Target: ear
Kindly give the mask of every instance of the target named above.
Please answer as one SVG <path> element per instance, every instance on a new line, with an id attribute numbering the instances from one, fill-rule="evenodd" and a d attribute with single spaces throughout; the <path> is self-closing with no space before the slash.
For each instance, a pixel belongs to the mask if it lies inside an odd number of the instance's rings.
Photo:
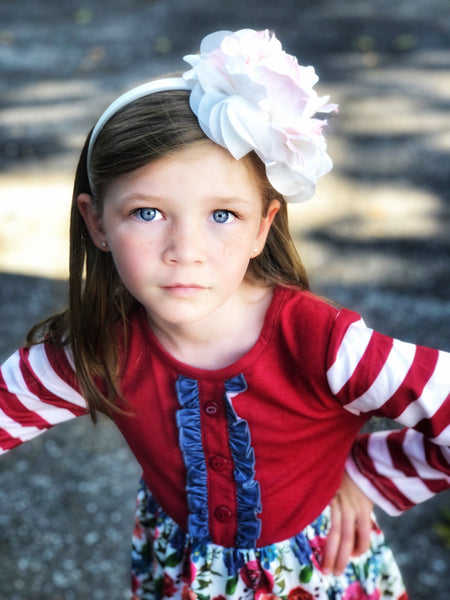
<path id="1" fill-rule="evenodd" d="M 102 216 L 97 207 L 94 206 L 92 196 L 83 192 L 77 198 L 77 203 L 78 209 L 84 220 L 93 243 L 100 249 L 107 252 L 107 241 L 106 234 L 103 227 L 103 221 Z"/>
<path id="2" fill-rule="evenodd" d="M 281 206 L 280 201 L 274 198 L 270 203 L 267 211 L 266 216 L 262 217 L 258 234 L 256 240 L 255 239 L 256 248 L 254 252 L 253 257 L 258 256 L 262 251 L 264 247 L 270 228 L 275 217 Z"/>

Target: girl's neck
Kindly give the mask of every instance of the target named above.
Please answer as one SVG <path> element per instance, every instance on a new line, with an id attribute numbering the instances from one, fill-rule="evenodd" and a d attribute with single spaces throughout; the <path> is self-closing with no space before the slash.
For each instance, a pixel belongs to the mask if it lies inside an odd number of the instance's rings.
<path id="1" fill-rule="evenodd" d="M 155 336 L 166 351 L 177 360 L 196 368 L 211 370 L 221 369 L 234 363 L 248 352 L 257 341 L 263 328 L 265 316 L 273 297 L 273 289 L 252 286 L 239 296 L 240 301 L 234 301 L 225 307 L 222 315 L 214 314 L 200 323 L 173 325 L 155 322 L 149 315 L 150 325 Z"/>

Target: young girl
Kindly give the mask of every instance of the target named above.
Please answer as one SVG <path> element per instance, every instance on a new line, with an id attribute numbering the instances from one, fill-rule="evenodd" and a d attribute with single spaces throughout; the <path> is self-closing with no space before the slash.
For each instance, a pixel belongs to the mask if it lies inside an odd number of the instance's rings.
<path id="1" fill-rule="evenodd" d="M 312 67 L 300 67 L 269 32 L 219 32 L 204 39 L 199 55 L 185 57 L 192 68 L 182 76 L 151 81 L 124 94 L 103 113 L 87 140 L 76 173 L 71 221 L 70 308 L 33 328 L 27 344 L 2 366 L 0 385 L 0 445 L 5 451 L 68 419 L 87 413 L 106 413 L 115 421 L 143 469 L 132 554 L 134 598 L 233 599 L 407 598 L 398 569 L 374 521 L 368 532 L 364 512 L 370 504 L 355 487 L 391 514 L 396 514 L 448 487 L 449 354 L 400 342 L 369 330 L 355 312 L 338 308 L 308 292 L 308 280 L 287 228 L 287 203 L 311 198 L 317 179 L 332 168 L 317 112 L 330 112 L 337 108 L 312 90 L 317 78 Z M 362 435 L 357 433 L 373 414 L 397 419 L 405 429 Z"/>

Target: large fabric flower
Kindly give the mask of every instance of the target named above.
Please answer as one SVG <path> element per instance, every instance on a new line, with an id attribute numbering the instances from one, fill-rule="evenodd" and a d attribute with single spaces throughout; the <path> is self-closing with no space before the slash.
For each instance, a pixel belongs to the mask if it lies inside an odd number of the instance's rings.
<path id="1" fill-rule="evenodd" d="M 193 67 L 182 76 L 193 87 L 190 99 L 191 108 L 196 115 L 203 130 L 208 137 L 228 150 L 237 160 L 254 150 L 264 163 L 269 181 L 289 202 L 298 202 L 309 199 L 313 195 L 317 179 L 331 170 L 332 162 L 326 151 L 326 142 L 322 132 L 326 121 L 316 118 L 316 113 L 329 113 L 336 110 L 337 106 L 328 102 L 329 96 L 319 97 L 313 88 L 318 79 L 313 66 L 299 66 L 296 58 L 284 52 L 278 39 L 267 30 L 258 32 L 248 29 L 235 32 L 222 31 L 211 34 L 204 38 L 198 55 L 188 55 L 183 58 Z"/>

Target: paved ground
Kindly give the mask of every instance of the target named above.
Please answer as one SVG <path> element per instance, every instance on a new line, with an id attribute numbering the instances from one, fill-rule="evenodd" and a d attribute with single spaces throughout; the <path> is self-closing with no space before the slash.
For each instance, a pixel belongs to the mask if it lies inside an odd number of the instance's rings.
<path id="1" fill-rule="evenodd" d="M 274 28 L 289 52 L 318 68 L 322 86 L 342 107 L 330 128 L 330 151 L 335 161 L 335 171 L 323 181 L 315 201 L 290 213 L 295 234 L 316 290 L 363 313 L 370 325 L 404 339 L 450 349 L 449 206 L 450 110 L 450 8 L 448 0 L 340 0 L 285 0 L 274 4 L 263 0 L 116 0 L 91 0 L 83 4 L 70 0 L 0 2 L 0 342 L 1 359 L 21 343 L 29 324 L 64 305 L 66 291 L 67 213 L 72 175 L 82 140 L 99 111 L 118 93 L 149 76 L 183 67 L 179 57 L 196 49 L 202 36 L 213 30 L 248 26 Z M 127 598 L 128 549 L 138 471 L 122 439 L 106 421 L 95 430 L 86 419 L 61 426 L 0 460 L 0 600 L 119 600 Z M 412 600 L 448 599 L 450 553 L 442 534 L 449 511 L 447 494 L 397 519 L 382 519 L 408 583 Z"/>

